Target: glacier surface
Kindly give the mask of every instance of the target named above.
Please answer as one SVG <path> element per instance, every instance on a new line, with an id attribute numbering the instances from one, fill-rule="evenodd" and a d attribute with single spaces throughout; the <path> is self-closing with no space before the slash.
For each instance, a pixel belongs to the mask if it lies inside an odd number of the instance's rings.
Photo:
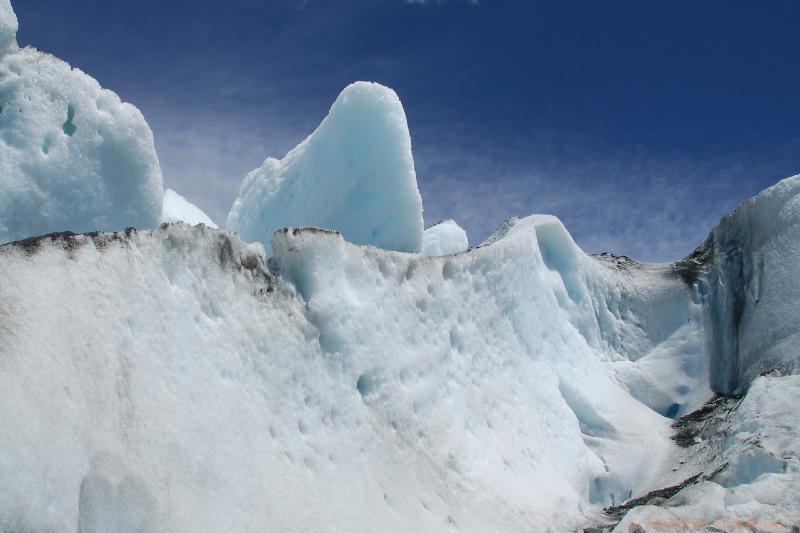
<path id="1" fill-rule="evenodd" d="M 454 220 L 444 220 L 423 231 L 423 237 L 422 254 L 430 256 L 439 256 L 450 255 L 466 251 L 469 246 L 468 238 L 466 233 Z"/>
<path id="2" fill-rule="evenodd" d="M 96 80 L 56 58 L 31 48 L 18 49 L 15 43 L 17 21 L 8 0 L 0 0 L 0 243 L 54 231 L 80 231 L 111 230 L 132 226 L 151 228 L 159 223 L 162 207 L 162 175 L 155 151 L 152 133 L 140 112 L 134 106 L 122 102 L 115 93 L 101 88 Z"/>
<path id="3" fill-rule="evenodd" d="M 227 227 L 239 233 L 245 241 L 261 242 L 269 252 L 273 231 L 286 226 L 318 226 L 340 231 L 348 241 L 359 244 L 370 244 L 389 250 L 417 252 L 421 249 L 423 232 L 422 201 L 418 190 L 407 122 L 401 102 L 394 91 L 377 83 L 357 82 L 345 88 L 333 104 L 328 115 L 311 135 L 280 160 L 268 158 L 263 165 L 246 176 L 227 219 Z"/>
<path id="4" fill-rule="evenodd" d="M 616 509 L 625 501 L 671 486 L 680 487 L 668 498 L 652 497 L 625 514 L 616 531 L 701 520 L 731 532 L 746 519 L 788 532 L 800 519 L 795 497 L 799 482 L 796 366 L 799 352 L 784 344 L 797 316 L 784 317 L 778 335 L 761 335 L 761 363 L 741 343 L 722 354 L 718 344 L 730 342 L 715 326 L 732 305 L 729 273 L 743 269 L 715 243 L 747 240 L 760 270 L 760 284 L 758 306 L 797 272 L 798 182 L 799 176 L 783 181 L 725 219 L 697 253 L 676 264 L 644 265 L 622 257 L 585 255 L 556 218 L 538 215 L 507 222 L 489 242 L 466 253 L 437 258 L 350 244 L 337 231 L 291 227 L 275 232 L 269 261 L 261 244 L 246 244 L 229 231 L 173 223 L 152 231 L 46 236 L 0 247 L 0 330 L 1 334 L 0 475 L 0 529 L 15 531 L 509 531 L 574 531 L 590 525 L 615 525 L 603 508 Z M 698 408 L 730 387 L 726 362 L 737 367 L 738 389 L 746 396 L 676 444 L 676 419 L 693 421 Z M 735 327 L 753 332 L 773 311 L 744 309 Z M 780 231 L 758 231 L 758 224 L 775 222 L 770 213 L 780 213 Z M 752 365 L 771 375 L 748 381 Z"/>

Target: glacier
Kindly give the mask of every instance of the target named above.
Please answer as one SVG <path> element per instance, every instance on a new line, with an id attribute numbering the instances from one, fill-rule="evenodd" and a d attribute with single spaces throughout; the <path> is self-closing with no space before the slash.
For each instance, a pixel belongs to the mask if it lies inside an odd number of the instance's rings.
<path id="1" fill-rule="evenodd" d="M 273 231 L 288 226 L 318 226 L 339 230 L 348 241 L 359 244 L 370 244 L 387 250 L 417 252 L 421 250 L 423 233 L 422 201 L 418 190 L 407 120 L 400 100 L 394 91 L 377 83 L 355 82 L 344 89 L 331 107 L 328 115 L 312 134 L 280 160 L 268 157 L 263 165 L 246 176 L 227 219 L 226 227 L 238 232 L 245 241 L 261 242 L 269 252 Z"/>
<path id="2" fill-rule="evenodd" d="M 466 233 L 455 221 L 448 219 L 439 222 L 424 231 L 423 235 L 422 254 L 432 256 L 439 256 L 450 255 L 466 251 L 469 246 L 468 238 Z"/>
<path id="3" fill-rule="evenodd" d="M 752 332 L 787 309 L 776 301 L 798 270 L 799 176 L 768 189 L 721 222 L 701 249 L 676 264 L 647 265 L 622 257 L 584 254 L 557 218 L 539 215 L 508 221 L 485 243 L 462 254 L 434 257 L 350 243 L 337 231 L 308 227 L 279 229 L 273 236 L 269 258 L 261 243 L 247 244 L 230 231 L 177 223 L 149 231 L 47 235 L 0 246 L 1 401 L 0 414 L 0 528 L 12 531 L 476 531 L 573 531 L 596 526 L 615 527 L 608 512 L 624 512 L 616 532 L 700 520 L 729 532 L 746 520 L 788 532 L 800 519 L 796 405 L 800 391 L 794 370 L 800 355 L 787 344 L 798 329 L 797 315 L 782 316 L 775 333 L 758 337 L 762 359 L 749 349 Z M 623 503 L 676 486 L 670 498 L 654 496 L 628 510 Z M 744 293 L 758 294 L 757 303 L 732 299 L 738 279 Z M 734 317 L 740 343 L 731 346 L 726 317 Z M 759 275 L 742 275 L 744 260 L 758 266 Z M 673 425 L 690 427 L 682 441 Z M 747 246 L 746 257 L 729 252 Z"/>
<path id="4" fill-rule="evenodd" d="M 134 106 L 121 102 L 116 94 L 100 87 L 96 80 L 56 58 L 29 47 L 20 49 L 16 44 L 17 19 L 8 0 L 0 0 L 0 243 L 54 231 L 80 231 L 113 230 L 131 226 L 155 228 L 161 217 L 163 193 L 162 176 L 154 145 L 153 135 L 142 115 Z"/>
<path id="5" fill-rule="evenodd" d="M 270 158 L 245 177 L 224 228 L 163 182 L 151 132 L 140 112 L 64 61 L 16 43 L 17 20 L 9 0 L 0 0 L 0 357 L 0 531 L 12 533 L 335 532 L 503 532 L 800 531 L 800 313 L 800 176 L 784 179 L 723 218 L 700 247 L 675 264 L 644 264 L 623 256 L 584 253 L 557 217 L 540 215 L 509 219 L 486 241 L 470 248 L 466 232 L 450 219 L 425 229 L 407 120 L 397 93 L 377 83 L 356 82 L 343 90 L 318 128 L 281 160 Z"/>

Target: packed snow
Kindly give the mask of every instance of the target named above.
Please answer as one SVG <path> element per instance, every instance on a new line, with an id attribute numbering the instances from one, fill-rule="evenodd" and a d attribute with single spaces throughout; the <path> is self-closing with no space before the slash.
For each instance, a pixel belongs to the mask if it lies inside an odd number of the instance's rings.
<path id="1" fill-rule="evenodd" d="M 49 232 L 69 230 L 74 231 L 112 230 L 131 226 L 151 228 L 159 223 L 162 206 L 162 178 L 151 131 L 140 112 L 130 104 L 122 103 L 116 94 L 102 88 L 94 79 L 54 57 L 31 48 L 20 49 L 12 45 L 0 54 L 0 243 Z M 0 0 L 0 42 L 13 42 L 16 26 L 16 18 L 7 0 Z"/>
<path id="2" fill-rule="evenodd" d="M 194 225 L 202 223 L 211 228 L 217 228 L 217 225 L 199 208 L 171 189 L 164 190 L 163 209 L 161 221 L 166 223 L 183 222 Z"/>
<path id="3" fill-rule="evenodd" d="M 345 88 L 332 106 L 328 115 L 311 135 L 280 160 L 268 158 L 263 165 L 246 176 L 227 220 L 227 227 L 238 232 L 244 240 L 261 242 L 269 252 L 273 231 L 288 226 L 318 226 L 340 231 L 349 242 L 374 245 L 383 249 L 410 252 L 421 251 L 423 229 L 422 204 L 417 185 L 407 121 L 401 102 L 394 91 L 377 83 L 357 82 Z"/>
<path id="4" fill-rule="evenodd" d="M 425 230 L 423 234 L 422 254 L 430 256 L 439 256 L 450 255 L 466 251 L 469 246 L 467 235 L 465 231 L 453 220 L 444 220 Z"/>

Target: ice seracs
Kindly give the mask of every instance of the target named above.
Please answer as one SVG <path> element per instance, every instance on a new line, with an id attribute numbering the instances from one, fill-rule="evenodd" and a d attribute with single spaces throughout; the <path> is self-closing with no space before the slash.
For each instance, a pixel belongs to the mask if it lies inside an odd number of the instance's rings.
<path id="1" fill-rule="evenodd" d="M 171 189 L 164 190 L 163 211 L 161 221 L 166 223 L 183 222 L 193 225 L 202 223 L 211 228 L 217 228 L 217 225 L 199 208 Z"/>
<path id="2" fill-rule="evenodd" d="M 462 252 L 467 250 L 469 246 L 467 235 L 465 231 L 453 220 L 443 220 L 424 231 L 422 251 L 423 255 L 437 256 L 449 255 Z"/>
<path id="3" fill-rule="evenodd" d="M 0 38 L 8 45 L 0 57 L 0 243 L 55 231 L 83 231 L 119 229 L 130 226 L 150 228 L 159 223 L 162 207 L 162 178 L 151 131 L 140 112 L 132 105 L 121 102 L 116 94 L 102 88 L 94 79 L 57 58 L 30 48 L 20 49 L 13 45 L 16 18 L 7 0 L 0 0 Z"/>
<path id="4" fill-rule="evenodd" d="M 328 115 L 314 132 L 281 160 L 268 158 L 263 165 L 246 176 L 227 220 L 227 227 L 237 231 L 245 241 L 261 241 L 269 252 L 273 231 L 286 226 L 316 226 L 339 231 L 349 242 L 374 245 L 383 249 L 407 252 L 419 252 L 422 245 L 423 224 L 421 199 L 417 186 L 409 132 L 404 110 L 395 91 L 375 83 L 357 82 L 345 88 L 332 106 Z"/>

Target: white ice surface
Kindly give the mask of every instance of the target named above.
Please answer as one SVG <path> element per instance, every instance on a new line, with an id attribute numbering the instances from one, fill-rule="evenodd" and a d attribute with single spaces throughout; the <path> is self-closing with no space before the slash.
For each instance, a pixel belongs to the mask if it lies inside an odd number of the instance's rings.
<path id="1" fill-rule="evenodd" d="M 163 209 L 161 222 L 172 223 L 181 221 L 193 225 L 202 223 L 211 228 L 217 228 L 217 225 L 199 208 L 171 189 L 166 189 L 164 192 Z"/>
<path id="2" fill-rule="evenodd" d="M 130 226 L 150 229 L 159 223 L 162 206 L 162 177 L 150 129 L 139 111 L 130 104 L 122 103 L 115 93 L 101 88 L 94 79 L 54 57 L 31 48 L 19 49 L 12 47 L 0 55 L 0 206 L 0 243 L 56 231 L 114 230 Z M 17 26 L 7 0 L 0 0 L 0 39 L 11 34 L 8 29 Z"/>
<path id="3" fill-rule="evenodd" d="M 680 480 L 670 418 L 694 410 L 711 396 L 709 309 L 717 303 L 673 265 L 642 265 L 623 258 L 585 256 L 556 218 L 539 215 L 507 222 L 489 243 L 462 254 L 436 258 L 349 244 L 336 232 L 313 228 L 280 230 L 273 236 L 271 270 L 267 269 L 261 245 L 246 245 L 229 232 L 177 224 L 149 232 L 47 239 L 0 248 L 0 333 L 0 391 L 0 480 L 0 529 L 47 531 L 352 531 L 570 531 L 601 520 L 600 509 Z M 796 377 L 758 379 L 720 439 L 710 440 L 691 467 L 714 469 L 710 480 L 683 490 L 686 504 L 773 520 L 797 511 L 785 492 L 798 484 L 798 470 L 788 450 L 796 440 Z M 794 267 L 765 262 L 765 272 Z"/>
<path id="4" fill-rule="evenodd" d="M 441 256 L 454 254 L 466 251 L 469 246 L 467 235 L 465 231 L 453 220 L 444 220 L 425 230 L 423 236 L 422 254 L 430 256 Z"/>
<path id="5" fill-rule="evenodd" d="M 7 282 L 0 286 L 0 326 L 3 330 L 0 417 L 0 466 L 0 514 L 35 530 L 92 530 L 97 520 L 110 520 L 119 532 L 145 522 L 144 531 L 263 531 L 265 527 L 285 531 L 353 531 L 439 531 L 453 526 L 465 531 L 530 531 L 547 524 L 578 528 L 600 506 L 656 486 L 663 452 L 669 445 L 669 421 L 630 396 L 607 361 L 624 357 L 596 336 L 597 325 L 581 315 L 592 291 L 627 275 L 583 255 L 554 217 L 533 217 L 519 222 L 496 244 L 445 259 L 397 253 L 349 244 L 337 234 L 314 229 L 279 232 L 273 242 L 278 279 L 265 272 L 261 251 L 224 232 L 181 224 L 125 236 L 79 237 L 71 247 L 45 239 L 38 246 L 1 248 L 0 264 Z M 653 274 L 653 280 L 671 286 L 674 280 Z M 587 267 L 582 281 L 568 275 Z M 645 345 L 652 341 L 644 331 L 639 340 Z"/>
<path id="6" fill-rule="evenodd" d="M 227 220 L 227 227 L 238 232 L 244 240 L 262 242 L 269 252 L 273 231 L 286 226 L 318 226 L 340 231 L 348 241 L 360 244 L 371 244 L 387 250 L 419 252 L 422 244 L 423 224 L 421 199 L 417 186 L 409 132 L 404 110 L 395 91 L 375 83 L 357 82 L 344 89 L 331 108 L 328 115 L 314 132 L 281 160 L 270 158 L 245 178 Z"/>

